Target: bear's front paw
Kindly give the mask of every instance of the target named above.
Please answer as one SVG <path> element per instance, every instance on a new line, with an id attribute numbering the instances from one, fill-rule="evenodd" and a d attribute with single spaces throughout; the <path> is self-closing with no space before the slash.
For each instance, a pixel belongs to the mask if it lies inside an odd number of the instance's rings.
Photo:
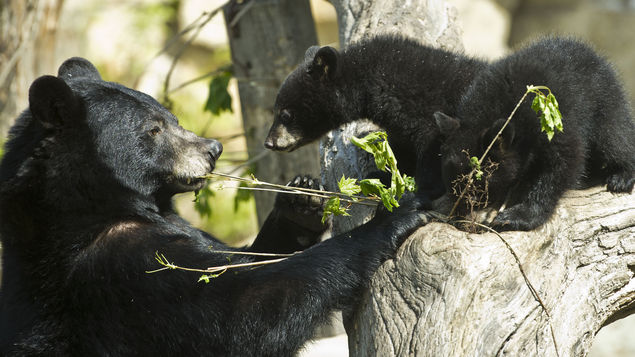
<path id="1" fill-rule="evenodd" d="M 620 172 L 609 176 L 607 179 L 607 190 L 611 192 L 621 192 L 630 193 L 632 190 L 635 183 L 635 178 L 633 173 L 627 172 Z"/>
<path id="2" fill-rule="evenodd" d="M 537 223 L 536 214 L 532 212 L 533 210 L 527 208 L 523 205 L 516 205 L 500 212 L 493 221 L 490 226 L 495 230 L 499 232 L 506 231 L 528 231 L 533 229 L 540 225 L 543 222 Z"/>
<path id="3" fill-rule="evenodd" d="M 305 195 L 279 193 L 276 198 L 275 209 L 279 212 L 281 217 L 289 221 L 313 232 L 324 232 L 328 226 L 321 223 L 321 219 L 323 214 L 323 210 L 326 200 L 320 197 Z M 323 191 L 324 187 L 316 180 L 308 176 L 301 176 L 299 175 L 290 181 L 286 186 L 306 188 Z"/>

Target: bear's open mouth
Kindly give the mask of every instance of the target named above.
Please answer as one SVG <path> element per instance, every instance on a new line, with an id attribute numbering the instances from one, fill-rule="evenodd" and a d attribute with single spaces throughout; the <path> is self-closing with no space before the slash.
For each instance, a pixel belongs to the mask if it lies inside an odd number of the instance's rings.
<path id="1" fill-rule="evenodd" d="M 167 181 L 173 188 L 177 192 L 187 192 L 199 190 L 203 188 L 206 183 L 206 179 L 201 177 L 173 177 Z"/>

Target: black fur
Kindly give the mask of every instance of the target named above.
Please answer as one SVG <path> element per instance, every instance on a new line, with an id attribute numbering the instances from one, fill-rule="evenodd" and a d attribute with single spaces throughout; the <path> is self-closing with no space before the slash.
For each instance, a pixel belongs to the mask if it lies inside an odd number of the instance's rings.
<path id="1" fill-rule="evenodd" d="M 304 63 L 291 73 L 280 88 L 274 107 L 274 121 L 265 143 L 266 147 L 275 150 L 290 151 L 315 140 L 342 124 L 363 118 L 369 119 L 387 131 L 390 144 L 398 160 L 400 170 L 415 177 L 422 196 L 435 197 L 443 193 L 440 171 L 438 131 L 433 119 L 433 112 L 438 111 L 453 113 L 461 94 L 485 63 L 459 54 L 422 45 L 413 40 L 394 36 L 380 36 L 355 43 L 341 53 L 330 47 L 312 47 L 307 50 Z"/>
<path id="2" fill-rule="evenodd" d="M 30 108 L 23 113 L 12 128 L 0 169 L 0 232 L 3 249 L 3 279 L 0 292 L 0 354 L 11 356 L 206 356 L 291 356 L 310 338 L 315 327 L 334 309 L 349 308 L 376 267 L 393 253 L 403 237 L 422 222 L 419 215 L 406 207 L 391 218 L 382 215 L 352 232 L 338 236 L 276 264 L 228 271 L 206 284 L 196 282 L 200 273 L 171 270 L 150 274 L 145 272 L 162 267 L 153 258 L 158 252 L 177 265 L 201 268 L 256 260 L 250 256 L 216 253 L 211 250 L 235 250 L 190 225 L 172 211 L 171 198 L 174 193 L 196 190 L 204 183 L 195 177 L 212 171 L 222 148 L 217 141 L 196 136 L 180 127 L 175 117 L 147 95 L 101 79 L 95 68 L 87 60 L 72 58 L 61 66 L 58 77 L 46 76 L 34 81 L 30 91 Z M 278 228 L 304 221 L 309 246 L 321 232 L 301 211 L 315 209 L 315 204 L 285 199 L 278 200 L 278 212 L 272 214 L 253 246 L 294 248 L 296 231 Z M 287 205 L 294 204 L 299 216 L 291 214 Z M 297 184 L 315 186 L 307 180 Z"/>
<path id="3" fill-rule="evenodd" d="M 470 170 L 467 155 L 461 150 L 467 150 L 470 156 L 480 156 L 525 91 L 527 85 L 543 85 L 550 88 L 558 101 L 563 118 L 563 132 L 557 132 L 550 143 L 541 129 L 538 115 L 530 108 L 533 95 L 525 100 L 514 116 L 500 141 L 495 146 L 489 157 L 500 165 L 491 178 L 489 192 L 490 204 L 501 205 L 510 189 L 512 194 L 506 208 L 498 215 L 492 225 L 501 230 L 531 230 L 543 224 L 552 214 L 559 199 L 566 190 L 578 187 L 588 179 L 604 178 L 610 192 L 631 192 L 635 179 L 635 127 L 624 91 L 611 65 L 584 43 L 569 38 L 544 38 L 496 62 L 480 73 L 466 92 L 457 110 L 457 120 L 438 113 L 435 117 L 447 138 L 442 147 L 444 181 L 449 191 L 455 177 Z"/>

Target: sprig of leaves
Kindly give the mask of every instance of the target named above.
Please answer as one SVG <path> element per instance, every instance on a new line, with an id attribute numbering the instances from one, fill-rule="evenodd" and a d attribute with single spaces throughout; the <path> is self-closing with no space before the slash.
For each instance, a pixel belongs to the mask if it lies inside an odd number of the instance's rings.
<path id="1" fill-rule="evenodd" d="M 391 212 L 394 207 L 399 207 L 398 201 L 406 191 L 416 192 L 416 187 L 414 178 L 405 175 L 401 175 L 397 167 L 397 160 L 387 140 L 387 134 L 382 131 L 370 133 L 363 138 L 352 137 L 350 142 L 373 155 L 377 168 L 382 171 L 391 173 L 391 186 L 387 188 L 379 179 L 364 179 L 358 182 L 353 178 L 347 178 L 343 176 L 338 183 L 338 187 L 341 193 L 346 195 L 354 199 L 354 195 L 361 193 L 366 196 L 380 198 L 385 207 Z M 351 204 L 342 208 L 339 197 L 332 197 L 327 201 L 322 219 L 323 224 L 330 215 L 340 215 L 349 216 L 347 211 Z"/>
<path id="2" fill-rule="evenodd" d="M 527 87 L 527 92 L 536 94 L 530 108 L 540 115 L 541 131 L 546 133 L 548 140 L 551 141 L 556 131 L 563 132 L 562 115 L 559 110 L 559 106 L 555 97 L 549 88 L 541 86 L 535 86 L 531 85 Z M 547 95 L 543 94 L 543 89 L 548 91 Z"/>

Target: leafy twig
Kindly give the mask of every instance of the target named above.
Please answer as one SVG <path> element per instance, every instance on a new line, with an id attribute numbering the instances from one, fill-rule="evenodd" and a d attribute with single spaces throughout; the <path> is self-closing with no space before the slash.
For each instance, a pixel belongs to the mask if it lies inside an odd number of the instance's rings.
<path id="1" fill-rule="evenodd" d="M 465 195 L 470 186 L 474 183 L 473 179 L 480 172 L 480 168 L 484 160 L 496 141 L 502 134 L 503 131 L 508 125 L 514 115 L 527 96 L 531 93 L 536 95 L 532 103 L 532 107 L 537 113 L 541 111 L 541 129 L 547 133 L 548 140 L 551 140 L 554 134 L 554 129 L 562 131 L 562 124 L 561 120 L 562 116 L 558 108 L 558 104 L 554 96 L 549 88 L 545 86 L 540 86 L 528 85 L 526 91 L 514 108 L 496 135 L 489 144 L 485 151 L 476 162 L 474 157 L 470 159 L 473 168 L 470 172 L 468 176 L 466 185 L 455 202 L 449 214 L 450 218 L 454 214 L 458 205 Z M 545 95 L 541 90 L 547 90 L 549 95 Z"/>
<path id="2" fill-rule="evenodd" d="M 351 197 L 343 193 L 319 190 L 300 187 L 296 187 L 270 183 L 254 179 L 252 179 L 221 173 L 214 172 L 201 177 L 199 178 L 211 179 L 209 178 L 220 177 L 235 181 L 242 182 L 252 185 L 266 187 L 264 188 L 257 188 L 241 187 L 238 189 L 256 189 L 293 194 L 298 194 L 314 196 L 322 198 L 341 197 L 343 201 L 351 203 L 375 206 L 380 199 L 374 197 L 356 196 Z"/>
<path id="3" fill-rule="evenodd" d="M 156 273 L 165 270 L 180 270 L 192 272 L 207 273 L 214 274 L 212 275 L 204 275 L 198 280 L 208 283 L 210 278 L 215 278 L 222 274 L 228 270 L 232 269 L 248 267 L 254 267 L 277 263 L 288 259 L 288 257 L 244 263 L 223 265 L 211 267 L 204 269 L 182 267 L 168 261 L 165 255 L 155 252 L 155 260 L 164 267 L 150 271 L 146 271 L 147 274 Z"/>

